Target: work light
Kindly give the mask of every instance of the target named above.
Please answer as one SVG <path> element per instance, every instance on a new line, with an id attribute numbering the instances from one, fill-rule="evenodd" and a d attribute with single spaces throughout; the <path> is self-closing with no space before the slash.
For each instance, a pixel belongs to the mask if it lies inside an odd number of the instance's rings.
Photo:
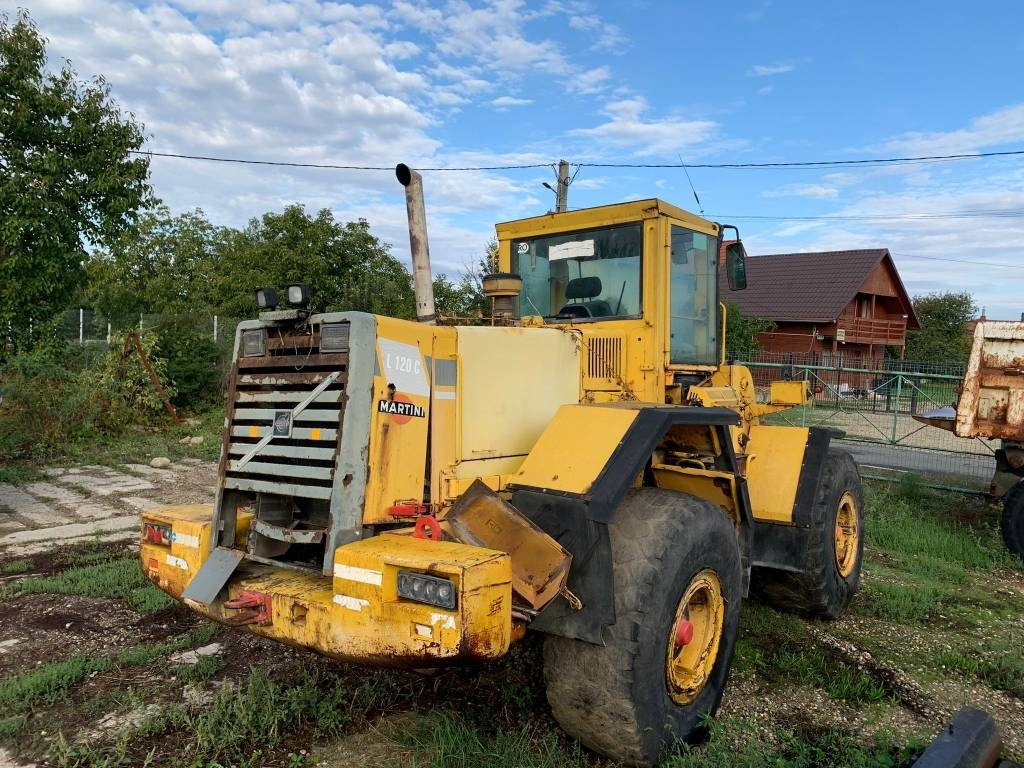
<path id="1" fill-rule="evenodd" d="M 278 295 L 276 289 L 269 287 L 257 288 L 255 292 L 256 301 L 258 308 L 262 310 L 272 310 L 276 308 L 278 304 Z"/>
<path id="2" fill-rule="evenodd" d="M 301 309 L 305 309 L 309 307 L 310 301 L 310 290 L 307 284 L 303 283 L 289 284 L 286 290 L 287 301 L 290 306 Z"/>
<path id="3" fill-rule="evenodd" d="M 455 584 L 450 580 L 418 573 L 406 571 L 399 571 L 397 579 L 397 596 L 451 610 L 457 607 L 457 600 Z"/>

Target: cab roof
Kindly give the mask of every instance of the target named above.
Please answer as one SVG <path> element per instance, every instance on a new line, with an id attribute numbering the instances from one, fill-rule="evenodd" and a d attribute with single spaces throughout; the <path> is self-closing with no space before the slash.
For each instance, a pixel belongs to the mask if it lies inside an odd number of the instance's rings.
<path id="1" fill-rule="evenodd" d="M 560 213 L 549 212 L 543 215 L 496 224 L 496 229 L 499 239 L 505 239 L 554 232 L 569 231 L 591 227 L 604 226 L 659 217 L 666 217 L 680 220 L 692 229 L 717 236 L 720 230 L 719 225 L 657 198 L 646 199 L 581 209 Z"/>

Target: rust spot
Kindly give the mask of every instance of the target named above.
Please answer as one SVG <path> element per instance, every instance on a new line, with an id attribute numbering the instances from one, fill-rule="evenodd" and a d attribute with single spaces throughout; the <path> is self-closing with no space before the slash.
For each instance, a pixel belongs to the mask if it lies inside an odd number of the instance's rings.
<path id="1" fill-rule="evenodd" d="M 353 482 L 353 476 L 350 472 L 343 477 L 342 482 L 343 486 L 347 487 Z"/>

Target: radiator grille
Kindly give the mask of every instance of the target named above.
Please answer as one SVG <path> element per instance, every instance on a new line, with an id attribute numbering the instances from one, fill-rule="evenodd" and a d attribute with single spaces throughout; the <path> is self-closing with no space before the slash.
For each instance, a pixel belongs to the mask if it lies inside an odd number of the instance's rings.
<path id="1" fill-rule="evenodd" d="M 587 361 L 584 382 L 584 389 L 616 389 L 622 386 L 622 378 L 624 367 L 623 353 L 624 345 L 624 339 L 622 335 L 604 335 L 602 336 L 590 336 L 585 341 L 587 349 Z"/>
<path id="2" fill-rule="evenodd" d="M 224 488 L 327 501 L 331 495 L 336 458 L 341 436 L 341 425 L 348 374 L 348 352 L 321 353 L 319 347 L 319 328 L 298 333 L 270 328 L 268 332 L 266 355 L 237 359 L 232 378 L 225 451 L 220 462 Z M 275 417 L 304 403 L 319 385 L 336 372 L 336 378 L 299 412 L 293 416 L 290 436 L 274 438 L 240 467 L 240 462 L 272 431 Z"/>

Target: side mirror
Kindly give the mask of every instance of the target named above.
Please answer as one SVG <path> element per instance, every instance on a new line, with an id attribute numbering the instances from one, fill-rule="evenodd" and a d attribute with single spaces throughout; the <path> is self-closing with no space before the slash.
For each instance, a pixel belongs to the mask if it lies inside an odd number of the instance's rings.
<path id="1" fill-rule="evenodd" d="M 742 241 L 737 240 L 726 245 L 725 265 L 729 289 L 735 291 L 742 290 L 747 287 L 747 282 L 745 265 L 746 253 Z"/>

